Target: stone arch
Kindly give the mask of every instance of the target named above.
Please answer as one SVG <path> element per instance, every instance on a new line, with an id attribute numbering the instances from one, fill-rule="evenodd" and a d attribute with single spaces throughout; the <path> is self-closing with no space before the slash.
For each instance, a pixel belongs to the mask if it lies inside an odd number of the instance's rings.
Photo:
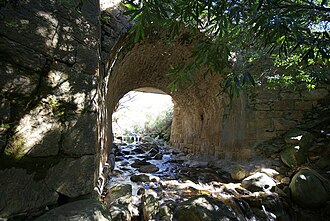
<path id="1" fill-rule="evenodd" d="M 171 66 L 188 60 L 192 46 L 178 43 L 172 44 L 168 44 L 159 39 L 147 40 L 135 45 L 129 50 L 123 50 L 117 55 L 118 59 L 114 63 L 109 74 L 108 86 L 106 99 L 107 119 L 111 119 L 114 108 L 120 98 L 130 91 L 139 88 L 156 88 L 172 96 L 174 103 L 174 109 L 171 136 L 171 141 L 172 145 L 188 153 L 195 152 L 202 152 L 213 156 L 222 157 L 224 152 L 220 147 L 221 118 L 224 110 L 222 105 L 224 96 L 219 94 L 220 90 L 219 83 L 221 79 L 220 75 L 210 76 L 203 78 L 198 76 L 192 81 L 172 92 L 168 86 L 173 79 L 166 74 Z M 109 123 L 106 134 L 110 136 L 112 134 L 112 129 Z M 106 152 L 108 154 L 110 145 L 106 144 Z M 124 44 L 115 48 L 125 47 Z M 110 137 L 106 140 L 112 140 Z"/>

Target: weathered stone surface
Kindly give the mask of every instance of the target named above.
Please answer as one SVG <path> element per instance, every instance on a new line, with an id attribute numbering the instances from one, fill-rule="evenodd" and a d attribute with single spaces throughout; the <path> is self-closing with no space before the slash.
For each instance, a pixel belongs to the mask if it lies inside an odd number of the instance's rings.
<path id="1" fill-rule="evenodd" d="M 174 215 L 174 219 L 178 221 L 202 221 L 225 220 L 235 220 L 237 215 L 224 203 L 215 199 L 205 195 L 195 196 L 180 204 L 178 206 L 175 211 Z"/>
<path id="2" fill-rule="evenodd" d="M 117 184 L 119 185 L 115 185 L 110 188 L 104 200 L 109 208 L 113 205 L 115 204 L 119 204 L 124 205 L 124 204 L 128 205 L 132 200 L 132 185 L 128 184 Z"/>
<path id="3" fill-rule="evenodd" d="M 37 73 L 33 73 L 29 75 L 30 70 L 21 67 L 15 66 L 9 63 L 1 62 L 0 60 L 0 65 L 3 67 L 0 67 L 0 92 L 5 93 L 11 93 L 26 97 L 30 96 L 36 88 L 38 83 L 38 77 Z"/>
<path id="4" fill-rule="evenodd" d="M 37 157 L 54 156 L 58 154 L 59 150 L 59 144 L 61 137 L 61 132 L 58 130 L 60 129 L 54 129 L 54 130 L 47 132 L 41 141 L 32 148 L 28 153 L 29 156 L 33 157 Z"/>
<path id="5" fill-rule="evenodd" d="M 0 102 L 0 120 L 1 122 L 6 121 L 8 121 L 10 117 L 10 103 L 8 99 L 4 99 L 4 97 Z"/>
<path id="6" fill-rule="evenodd" d="M 148 175 L 144 174 L 135 174 L 131 176 L 130 180 L 134 182 L 149 182 L 151 179 Z"/>
<path id="7" fill-rule="evenodd" d="M 83 200 L 72 202 L 56 208 L 48 212 L 35 220 L 36 221 L 59 221 L 57 220 L 66 221 L 112 221 L 109 211 L 99 202 L 95 200 L 87 199 L 89 200 Z"/>
<path id="8" fill-rule="evenodd" d="M 92 155 L 88 156 L 83 156 L 77 159 L 73 158 L 69 158 L 61 160 L 57 165 L 49 169 L 46 179 L 46 184 L 52 189 L 62 194 L 72 198 L 75 197 L 88 194 L 92 192 L 94 187 L 94 173 L 95 157 Z"/>
<path id="9" fill-rule="evenodd" d="M 319 174 L 315 171 L 307 169 L 302 169 L 295 174 L 291 181 L 290 185 L 289 185 L 291 192 L 292 197 L 294 201 L 299 205 L 305 208 L 317 208 L 323 205 L 329 199 L 330 195 L 330 185 L 329 181 L 324 178 Z"/>
<path id="10" fill-rule="evenodd" d="M 235 180 L 241 180 L 245 178 L 248 174 L 248 172 L 242 167 L 238 165 L 236 166 L 231 170 L 230 175 L 231 173 L 231 178 Z"/>
<path id="11" fill-rule="evenodd" d="M 276 185 L 276 184 L 273 179 L 264 173 L 258 172 L 244 179 L 241 184 L 242 186 L 243 187 L 253 192 L 262 191 L 267 191 L 272 190 L 270 189 Z"/>
<path id="12" fill-rule="evenodd" d="M 7 154 L 15 156 L 20 156 L 32 154 L 32 156 L 48 156 L 55 155 L 58 153 L 60 137 L 60 125 L 53 112 L 52 107 L 49 106 L 48 103 L 51 99 L 45 98 L 43 102 L 37 107 L 21 118 L 15 129 L 15 134 L 10 140 L 5 150 Z"/>
<path id="13" fill-rule="evenodd" d="M 294 145 L 292 145 L 288 147 L 281 151 L 280 156 L 281 159 L 284 164 L 289 167 L 293 168 L 298 166 L 307 161 L 306 160 L 305 152 L 300 146 Z"/>
<path id="14" fill-rule="evenodd" d="M 140 171 L 138 172 L 147 173 L 151 173 L 156 172 L 160 169 L 158 167 L 152 164 L 151 165 L 147 165 L 141 166 L 138 170 Z"/>
<path id="15" fill-rule="evenodd" d="M 55 191 L 48 188 L 43 181 L 38 181 L 34 180 L 34 174 L 28 174 L 27 170 L 21 169 L 12 168 L 10 169 L 0 170 L 0 212 L 0 217 L 3 218 L 9 217 L 21 213 L 30 213 L 35 212 L 39 210 L 43 210 L 47 205 L 52 205 L 57 203 L 58 195 Z"/>
<path id="16" fill-rule="evenodd" d="M 146 220 L 151 220 L 156 218 L 156 215 L 159 211 L 159 204 L 157 199 L 152 195 L 148 195 L 146 196 L 142 196 L 141 199 L 142 203 L 141 207 L 143 218 L 144 216 Z"/>
<path id="17" fill-rule="evenodd" d="M 96 151 L 95 144 L 96 146 L 96 115 L 92 113 L 90 114 L 86 114 L 79 116 L 78 120 L 74 121 L 72 126 L 70 125 L 68 129 L 64 132 L 63 139 L 63 144 L 62 151 L 67 154 L 80 156 L 86 154 L 94 154 Z"/>

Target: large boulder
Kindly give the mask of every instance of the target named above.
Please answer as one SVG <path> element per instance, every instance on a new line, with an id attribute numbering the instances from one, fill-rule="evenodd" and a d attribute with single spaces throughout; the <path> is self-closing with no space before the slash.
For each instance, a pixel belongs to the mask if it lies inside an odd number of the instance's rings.
<path id="1" fill-rule="evenodd" d="M 117 204 L 128 205 L 132 200 L 132 185 L 128 184 L 118 184 L 111 187 L 104 200 L 110 208 L 111 206 L 112 205 Z"/>
<path id="2" fill-rule="evenodd" d="M 295 174 L 291 181 L 289 187 L 291 191 L 291 194 L 293 201 L 302 207 L 307 208 L 316 208 L 321 206 L 325 204 L 325 203 L 329 197 L 330 184 L 328 180 L 327 180 L 315 171 L 308 169 L 302 169 Z"/>
<path id="3" fill-rule="evenodd" d="M 66 221 L 112 221 L 110 214 L 102 204 L 95 200 L 89 199 L 87 200 L 83 200 L 72 202 L 56 208 L 48 212 L 35 220 L 36 221 L 59 221 L 57 220 Z"/>
<path id="4" fill-rule="evenodd" d="M 199 196 L 195 196 L 179 204 L 174 213 L 174 219 L 177 221 L 204 221 L 225 220 L 236 220 L 236 215 L 234 211 L 225 204 L 225 203 L 215 199 L 206 195 L 201 195 Z"/>
<path id="5" fill-rule="evenodd" d="M 27 213 L 31 214 L 31 211 L 35 211 L 42 210 L 47 206 L 52 205 L 57 203 L 58 195 L 55 191 L 50 190 L 44 183 L 45 182 L 35 180 L 34 175 L 36 174 L 29 174 L 25 169 L 9 168 L 11 169 L 0 170 L 0 221 L 2 217 L 3 218 L 14 216 L 19 213 Z"/>

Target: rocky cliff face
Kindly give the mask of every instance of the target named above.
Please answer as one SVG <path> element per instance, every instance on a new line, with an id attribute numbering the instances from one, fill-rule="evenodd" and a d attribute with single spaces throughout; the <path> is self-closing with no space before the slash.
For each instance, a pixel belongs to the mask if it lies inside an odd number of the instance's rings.
<path id="1" fill-rule="evenodd" d="M 0 195 L 0 217 L 10 217 L 20 214 L 32 214 L 53 205 L 60 204 L 63 199 L 67 200 L 92 193 L 97 175 L 98 158 L 99 152 L 97 148 L 97 121 L 96 100 L 99 59 L 99 8 L 98 1 L 49 1 L 34 0 L 30 1 L 7 1 L 0 6 L 0 106 L 0 182 L 1 186 Z"/>

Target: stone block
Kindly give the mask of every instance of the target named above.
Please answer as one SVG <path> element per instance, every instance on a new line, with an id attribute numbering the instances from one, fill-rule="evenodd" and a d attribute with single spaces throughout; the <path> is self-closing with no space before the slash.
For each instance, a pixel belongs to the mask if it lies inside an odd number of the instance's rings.
<path id="1" fill-rule="evenodd" d="M 297 124 L 298 123 L 292 120 L 288 120 L 281 118 L 277 118 L 279 119 L 274 119 L 274 124 L 276 131 L 279 130 L 288 130 L 296 126 Z"/>
<path id="2" fill-rule="evenodd" d="M 67 154 L 74 156 L 81 156 L 87 154 L 94 154 L 96 151 L 95 147 L 96 143 L 96 114 L 92 113 L 88 114 L 81 115 L 77 120 L 71 122 L 71 123 L 68 127 L 68 129 L 64 132 L 63 136 L 62 147 L 61 151 Z"/>
<path id="3" fill-rule="evenodd" d="M 297 100 L 301 99 L 301 95 L 299 91 L 295 91 L 293 92 L 281 92 L 280 94 L 280 98 L 284 100 Z"/>
<path id="4" fill-rule="evenodd" d="M 272 109 L 270 104 L 255 104 L 255 106 L 254 106 L 256 110 L 264 111 L 271 110 Z"/>
<path id="5" fill-rule="evenodd" d="M 318 88 L 320 89 L 310 90 L 312 91 L 307 91 L 307 90 L 302 92 L 302 96 L 304 99 L 305 100 L 319 100 L 323 98 L 324 98 L 329 95 L 329 91 L 327 89 L 323 88 Z"/>
<path id="6" fill-rule="evenodd" d="M 54 190 L 50 190 L 45 184 L 43 180 L 37 181 L 34 178 L 34 174 L 29 174 L 25 169 L 9 168 L 11 169 L 0 170 L 0 187 L 0 217 L 5 219 L 10 216 L 17 215 L 23 213 L 27 213 L 31 214 L 32 211 L 42 210 L 47 206 L 53 205 L 57 203 L 58 195 Z"/>
<path id="7" fill-rule="evenodd" d="M 291 100 L 283 100 L 279 101 L 275 101 L 274 104 L 274 110 L 293 110 L 295 109 L 294 102 Z"/>
<path id="8" fill-rule="evenodd" d="M 44 136 L 41 141 L 32 148 L 27 154 L 28 155 L 32 157 L 38 157 L 53 156 L 58 154 L 59 150 L 59 144 L 61 137 L 61 133 L 59 129 L 53 129 L 55 130 L 48 131 Z"/>
<path id="9" fill-rule="evenodd" d="M 297 101 L 296 103 L 295 101 L 295 106 L 297 110 L 310 110 L 318 103 L 315 101 Z"/>
<path id="10" fill-rule="evenodd" d="M 48 170 L 46 181 L 45 181 L 48 187 L 55 191 L 71 198 L 89 194 L 92 193 L 94 186 L 95 160 L 95 156 L 90 155 L 77 158 L 65 158 L 61 160 L 58 164 Z"/>

